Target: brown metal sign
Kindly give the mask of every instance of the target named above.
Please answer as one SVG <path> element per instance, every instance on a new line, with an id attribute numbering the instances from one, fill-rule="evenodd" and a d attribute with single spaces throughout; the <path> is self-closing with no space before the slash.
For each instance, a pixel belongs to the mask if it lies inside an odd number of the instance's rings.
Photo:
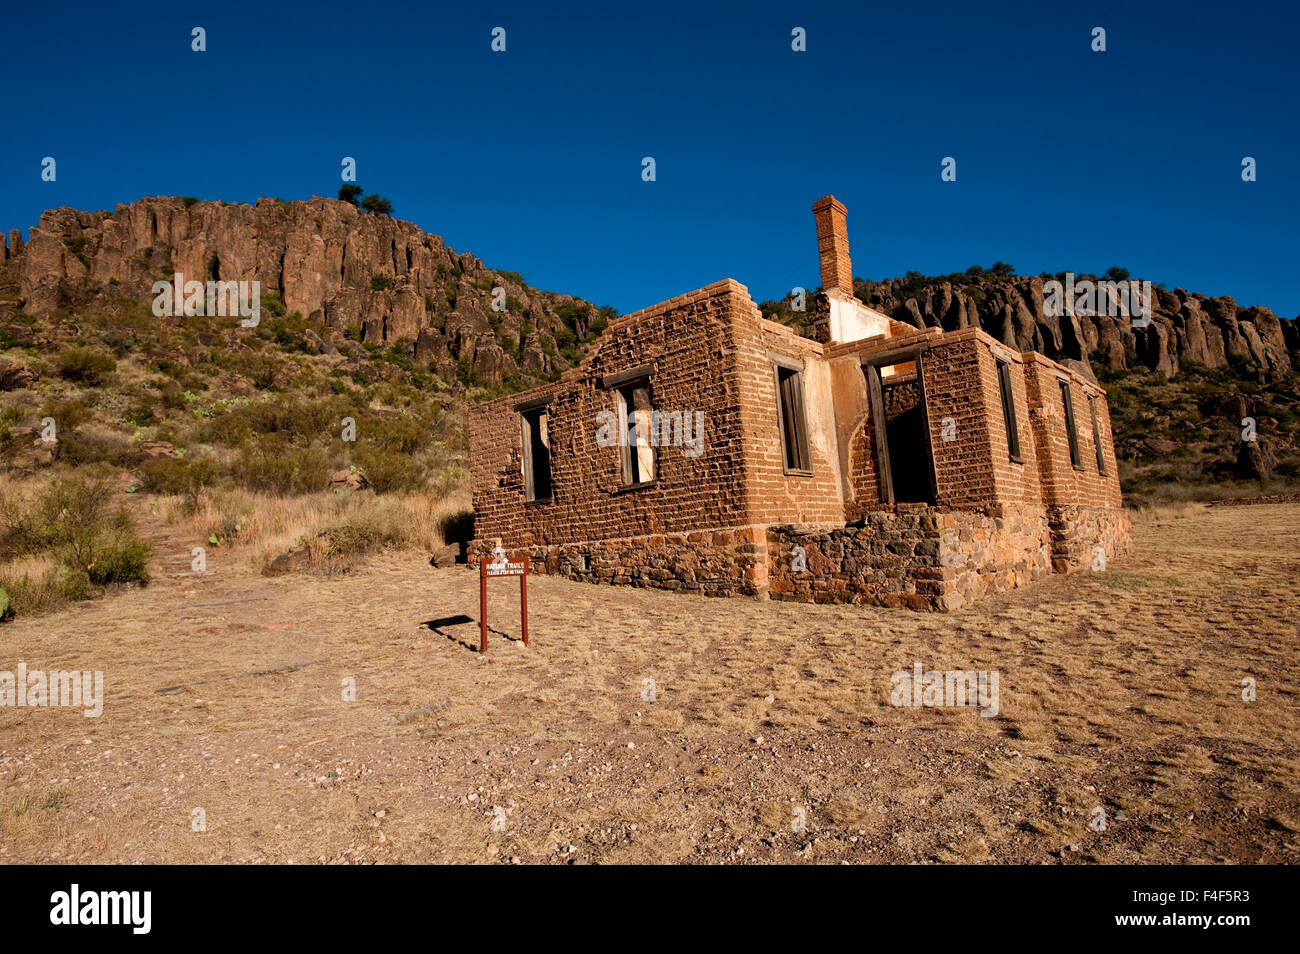
<path id="1" fill-rule="evenodd" d="M 487 582 L 490 577 L 508 577 L 517 576 L 520 581 L 521 621 L 523 642 L 526 647 L 529 643 L 528 629 L 527 594 L 527 578 L 530 562 L 527 556 L 518 561 L 508 560 L 503 552 L 497 550 L 492 560 L 480 559 L 480 614 L 481 630 L 480 653 L 487 653 L 488 624 L 487 619 Z"/>

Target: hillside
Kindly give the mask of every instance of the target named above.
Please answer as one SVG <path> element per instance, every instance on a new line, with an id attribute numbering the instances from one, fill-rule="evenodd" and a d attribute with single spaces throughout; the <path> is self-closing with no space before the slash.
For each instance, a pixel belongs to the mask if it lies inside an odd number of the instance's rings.
<path id="1" fill-rule="evenodd" d="M 185 541 L 244 550 L 242 559 L 342 573 L 367 552 L 386 546 L 421 546 L 445 561 L 444 544 L 465 536 L 465 402 L 551 379 L 577 360 L 614 310 L 530 287 L 517 273 L 494 270 L 410 225 L 330 199 L 238 205 L 154 197 L 110 212 L 48 211 L 25 243 L 12 231 L 0 259 L 0 600 L 22 615 L 147 579 L 150 544 L 189 549 Z M 154 281 L 171 281 L 178 271 L 186 282 L 261 280 L 261 315 L 256 327 L 243 327 L 239 315 L 154 315 Z M 164 526 L 152 542 L 131 528 Z"/>
<path id="2" fill-rule="evenodd" d="M 149 197 L 110 212 L 83 212 L 63 207 L 45 212 L 25 243 L 14 229 L 0 260 L 8 259 L 25 312 L 46 320 L 74 310 L 113 311 L 128 302 L 151 303 L 153 282 L 181 273 L 188 282 L 260 280 L 262 293 L 277 296 L 286 313 L 298 315 L 323 335 L 348 336 L 362 343 L 401 347 L 416 363 L 452 382 L 516 387 L 555 376 L 578 359 L 582 344 L 594 338 L 612 312 L 567 295 L 547 293 L 528 286 L 517 272 L 488 269 L 477 257 L 449 249 L 441 238 L 390 216 L 369 214 L 342 200 L 320 198 L 289 202 L 265 198 L 250 206 L 177 197 Z M 495 288 L 504 290 L 496 296 L 505 309 L 493 310 Z"/>

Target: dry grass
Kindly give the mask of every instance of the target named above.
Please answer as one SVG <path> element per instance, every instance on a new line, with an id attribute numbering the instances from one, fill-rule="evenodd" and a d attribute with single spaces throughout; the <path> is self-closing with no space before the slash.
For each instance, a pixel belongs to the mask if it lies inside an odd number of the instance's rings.
<path id="1" fill-rule="evenodd" d="M 1209 509 L 1206 503 L 1199 501 L 1181 501 L 1176 503 L 1158 504 L 1142 507 L 1131 512 L 1134 524 L 1147 523 L 1156 523 L 1187 518 L 1202 515 Z"/>
<path id="2" fill-rule="evenodd" d="M 442 545 L 448 522 L 471 509 L 468 492 L 444 498 L 427 492 L 398 496 L 356 492 L 323 493 L 294 496 L 265 494 L 239 489 L 206 492 L 196 500 L 182 496 L 158 496 L 149 499 L 148 510 L 177 537 L 209 542 L 213 538 L 254 560 L 267 561 L 316 537 L 319 533 L 336 527 L 367 526 L 390 545 L 415 548 L 428 552 Z"/>
<path id="3" fill-rule="evenodd" d="M 345 576 L 260 577 L 247 559 L 209 555 L 210 577 L 164 580 L 145 590 L 0 627 L 0 664 L 105 670 L 108 701 L 99 720 L 64 710 L 0 710 L 0 858 L 13 861 L 177 862 L 396 861 L 908 861 L 1294 862 L 1300 860 L 1300 710 L 1295 682 L 1299 505 L 1220 508 L 1138 526 L 1134 554 L 1103 573 L 1057 578 L 951 615 L 696 597 L 535 577 L 530 583 L 531 647 L 494 634 L 487 657 L 475 653 L 477 602 L 478 577 L 466 569 L 432 570 L 418 553 L 390 552 Z M 892 708 L 889 673 L 913 664 L 1000 671 L 1000 717 L 985 720 L 972 710 Z M 492 628 L 517 632 L 517 590 L 493 583 Z M 306 513 L 268 519 L 261 544 L 293 531 Z M 807 832 L 791 830 L 793 807 L 806 808 Z M 191 831 L 193 808 L 206 809 L 208 831 Z M 1242 701 L 1244 677 L 1257 680 L 1257 701 Z M 1103 832 L 1088 825 L 1097 807 L 1107 814 Z M 355 678 L 356 701 L 344 702 L 340 687 Z M 260 676 L 247 674 L 302 662 L 312 665 Z M 504 813 L 505 831 L 493 830 L 494 807 Z"/>

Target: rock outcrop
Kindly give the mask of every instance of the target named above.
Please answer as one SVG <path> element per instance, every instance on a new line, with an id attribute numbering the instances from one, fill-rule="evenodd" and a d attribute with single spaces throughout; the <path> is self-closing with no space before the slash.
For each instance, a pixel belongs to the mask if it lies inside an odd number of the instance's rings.
<path id="1" fill-rule="evenodd" d="M 289 202 L 265 198 L 252 205 L 190 200 L 177 197 L 149 197 L 109 212 L 85 212 L 63 207 L 45 212 L 25 243 L 14 229 L 4 254 L 17 266 L 23 310 L 43 317 L 103 294 L 123 295 L 149 306 L 154 301 L 153 284 L 180 272 L 186 281 L 260 281 L 262 295 L 277 294 L 286 309 L 319 323 L 335 341 L 349 331 L 363 342 L 405 343 L 417 360 L 446 375 L 467 374 L 494 384 L 517 373 L 543 378 L 570 365 L 561 352 L 584 339 L 599 310 L 584 301 L 525 286 L 516 274 L 493 271 L 472 254 L 458 253 L 411 223 L 365 212 L 343 201 L 323 198 Z M 503 288 L 506 311 L 493 311 L 493 288 Z M 326 352 L 335 346 L 318 338 L 313 346 Z"/>
<path id="2" fill-rule="evenodd" d="M 0 391 L 11 391 L 31 387 L 37 381 L 37 375 L 23 363 L 0 357 Z"/>
<path id="3" fill-rule="evenodd" d="M 1060 362 L 1078 361 L 1114 371 L 1143 368 L 1162 376 L 1173 376 L 1185 362 L 1216 369 L 1234 364 L 1272 378 L 1293 368 L 1292 352 L 1300 351 L 1300 331 L 1295 320 L 1281 318 L 1265 307 L 1241 307 L 1230 297 L 1210 298 L 1183 290 L 1152 289 L 1151 324 L 1138 328 L 1124 314 L 1083 317 L 1053 315 L 1045 305 L 1043 276 L 998 279 L 981 276 L 960 283 L 935 279 L 921 287 L 904 280 L 855 282 L 856 295 L 873 308 L 919 327 L 940 327 L 948 331 L 974 325 L 1020 351 L 1034 350 Z"/>
<path id="4" fill-rule="evenodd" d="M 404 343 L 418 363 L 432 365 L 440 374 L 496 383 L 518 376 L 542 381 L 569 366 L 603 319 L 591 303 L 525 286 L 515 273 L 493 271 L 473 255 L 456 252 L 410 223 L 364 212 L 344 201 L 322 198 L 289 202 L 262 198 L 254 206 L 153 196 L 108 212 L 84 212 L 64 207 L 45 212 L 25 243 L 15 228 L 0 246 L 0 265 L 11 261 L 18 272 L 23 309 L 44 316 L 110 292 L 150 305 L 155 281 L 182 273 L 187 281 L 260 281 L 263 294 L 275 293 L 289 312 L 299 312 L 327 333 L 307 339 L 314 351 L 330 352 L 347 331 L 364 342 Z M 1134 369 L 1171 377 L 1186 362 L 1217 369 L 1235 364 L 1267 380 L 1289 371 L 1300 348 L 1300 327 L 1263 306 L 1241 307 L 1230 297 L 1211 298 L 1181 289 L 1152 291 L 1151 324 L 1137 328 L 1127 316 L 1056 317 L 1045 306 L 1044 277 L 995 278 L 987 275 L 854 283 L 856 295 L 874 308 L 915 326 L 954 329 L 975 325 L 1019 350 L 1032 350 L 1085 371 Z M 506 311 L 493 311 L 493 288 L 504 289 Z"/>

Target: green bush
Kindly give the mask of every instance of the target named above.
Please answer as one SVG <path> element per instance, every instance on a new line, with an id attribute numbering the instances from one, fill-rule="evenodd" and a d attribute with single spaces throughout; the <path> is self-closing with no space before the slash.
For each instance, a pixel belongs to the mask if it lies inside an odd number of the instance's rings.
<path id="1" fill-rule="evenodd" d="M 262 291 L 260 297 L 260 308 L 263 313 L 261 317 L 278 318 L 284 316 L 287 310 L 279 293 L 274 291 Z"/>
<path id="2" fill-rule="evenodd" d="M 379 214 L 391 216 L 393 212 L 393 207 L 390 201 L 377 194 L 371 194 L 366 196 L 361 202 L 361 206 L 364 210 L 373 214 Z"/>
<path id="3" fill-rule="evenodd" d="M 158 457 L 145 460 L 140 467 L 143 488 L 151 492 L 162 494 L 177 494 L 194 496 L 215 483 L 219 475 L 216 463 L 207 459 L 190 459 L 175 457 Z"/>
<path id="4" fill-rule="evenodd" d="M 130 408 L 122 414 L 122 418 L 125 422 L 133 424 L 139 427 L 147 427 L 153 423 L 153 410 L 151 406 L 142 402 Z"/>
<path id="5" fill-rule="evenodd" d="M 262 441 L 257 446 L 245 448 L 231 468 L 231 474 L 236 483 L 247 489 L 263 492 L 290 495 L 318 492 L 326 488 L 332 471 L 330 458 L 321 446 L 295 447 L 286 443 Z"/>
<path id="6" fill-rule="evenodd" d="M 93 387 L 101 384 L 106 376 L 116 369 L 116 361 L 109 356 L 90 348 L 77 347 L 64 350 L 56 360 L 55 365 L 58 374 L 67 380 Z"/>
<path id="7" fill-rule="evenodd" d="M 94 411 L 92 407 L 86 400 L 79 398 L 75 398 L 67 400 L 59 401 L 41 408 L 41 417 L 53 417 L 60 432 L 66 432 L 76 428 L 93 417 Z"/>
<path id="8" fill-rule="evenodd" d="M 195 432 L 195 438 L 201 443 L 234 447 L 253 437 L 253 430 L 246 414 L 227 409 L 217 413 L 201 422 Z"/>
<path id="9" fill-rule="evenodd" d="M 129 514 L 123 509 L 110 510 L 114 487 L 111 479 L 81 476 L 56 478 L 35 498 L 9 498 L 0 503 L 0 552 L 16 555 L 48 555 L 55 561 L 53 567 L 39 578 L 8 576 L 0 568 L 0 585 L 9 595 L 12 611 L 19 615 L 55 608 L 67 602 L 94 597 L 108 584 L 130 582 L 148 583 L 147 563 L 152 546 L 136 534 Z"/>
<path id="10" fill-rule="evenodd" d="M 113 467 L 129 467 L 134 465 L 139 458 L 139 449 L 121 434 L 80 430 L 70 433 L 62 432 L 60 459 L 75 466 L 99 463 L 107 464 Z"/>
<path id="11" fill-rule="evenodd" d="M 365 444 L 357 447 L 352 456 L 355 463 L 367 478 L 376 493 L 406 492 L 424 488 L 426 467 L 419 460 L 406 453 L 373 444 Z"/>
<path id="12" fill-rule="evenodd" d="M 182 409 L 185 405 L 182 387 L 175 380 L 160 380 L 157 385 L 161 394 L 161 402 L 166 409 Z"/>
<path id="13" fill-rule="evenodd" d="M 137 536 L 130 529 L 117 529 L 100 541 L 95 551 L 93 559 L 87 568 L 88 579 L 93 585 L 102 586 L 117 583 L 138 582 L 146 585 L 149 581 L 147 565 L 152 549 L 150 544 Z"/>
<path id="14" fill-rule="evenodd" d="M 374 443 L 386 449 L 409 455 L 420 449 L 428 442 L 429 436 L 427 428 L 412 417 L 404 416 L 393 420 L 381 419 L 366 421 L 363 425 L 367 443 Z"/>

